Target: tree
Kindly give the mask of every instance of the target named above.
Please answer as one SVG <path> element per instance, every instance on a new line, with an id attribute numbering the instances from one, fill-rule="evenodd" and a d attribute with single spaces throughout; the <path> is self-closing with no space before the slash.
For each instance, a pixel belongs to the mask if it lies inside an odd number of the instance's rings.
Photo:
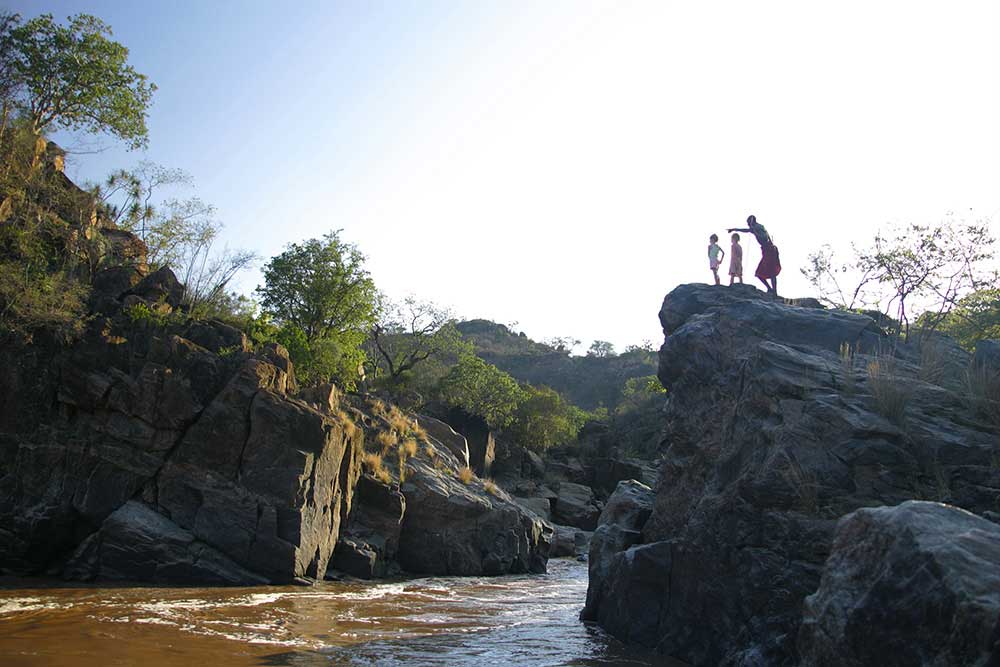
<path id="1" fill-rule="evenodd" d="M 548 345 L 553 348 L 558 352 L 562 352 L 566 354 L 570 354 L 574 348 L 580 345 L 581 341 L 572 337 L 566 336 L 564 337 L 552 337 L 543 341 Z"/>
<path id="2" fill-rule="evenodd" d="M 18 88 L 17 103 L 30 120 L 32 130 L 38 135 L 53 126 L 96 133 L 107 132 L 125 141 L 134 149 L 146 146 L 148 139 L 146 120 L 147 110 L 156 87 L 127 63 L 129 51 L 126 47 L 107 38 L 111 35 L 111 28 L 95 16 L 80 14 L 69 18 L 69 26 L 56 25 L 51 14 L 44 14 L 10 29 L 7 47 L 9 51 L 11 80 Z"/>
<path id="3" fill-rule="evenodd" d="M 808 267 L 801 272 L 813 285 L 822 300 L 836 307 L 852 309 L 876 306 L 884 314 L 893 316 L 899 323 L 898 334 L 907 335 L 915 313 L 923 309 L 922 324 L 932 331 L 943 321 L 963 296 L 986 285 L 989 279 L 985 264 L 994 257 L 993 239 L 990 235 L 988 221 L 970 222 L 947 219 L 937 226 L 929 226 L 913 224 L 877 231 L 870 245 L 854 249 L 854 259 L 839 263 L 828 245 L 810 255 Z"/>
<path id="4" fill-rule="evenodd" d="M 545 386 L 537 387 L 526 385 L 521 388 L 524 396 L 516 408 L 512 423 L 507 433 L 516 443 L 540 452 L 552 446 L 565 444 L 574 440 L 589 416 L 586 412 L 567 402 L 554 390 Z"/>
<path id="5" fill-rule="evenodd" d="M 587 353 L 587 356 L 602 358 L 614 356 L 615 352 L 613 344 L 606 341 L 594 340 Z"/>
<path id="6" fill-rule="evenodd" d="M 461 408 L 469 413 L 483 418 L 492 429 L 507 427 L 513 419 L 515 410 L 524 398 L 524 393 L 514 378 L 478 357 L 473 355 L 465 355 L 440 381 L 438 389 L 441 400 L 448 405 Z"/>
<path id="7" fill-rule="evenodd" d="M 181 198 L 160 196 L 163 190 L 192 186 L 192 177 L 183 170 L 143 161 L 133 170 L 119 170 L 111 174 L 102 185 L 93 188 L 93 194 L 103 205 L 103 214 L 120 228 L 134 233 L 146 244 L 147 261 L 152 271 L 169 265 L 185 287 L 184 303 L 190 310 L 223 311 L 227 287 L 235 276 L 258 260 L 257 253 L 241 249 L 214 251 L 214 245 L 224 226 L 215 217 L 215 208 L 197 197 Z"/>
<path id="8" fill-rule="evenodd" d="M 450 312 L 428 301 L 421 301 L 411 296 L 398 303 L 394 303 L 384 300 L 379 310 L 379 316 L 372 329 L 370 337 L 371 355 L 376 377 L 383 376 L 391 386 L 397 386 L 403 376 L 428 360 L 448 354 L 472 353 L 472 345 L 463 341 Z"/>
<path id="9" fill-rule="evenodd" d="M 364 360 L 362 345 L 375 320 L 376 288 L 364 266 L 364 257 L 355 246 L 344 242 L 339 238 L 340 230 L 326 234 L 322 239 L 311 239 L 301 244 L 290 244 L 284 252 L 270 260 L 264 269 L 264 285 L 257 288 L 262 310 L 271 317 L 289 341 L 294 339 L 295 345 L 287 344 L 290 351 L 297 347 L 300 353 L 291 357 L 318 383 L 333 377 L 350 389 L 358 375 L 358 367 Z"/>
<path id="10" fill-rule="evenodd" d="M 1000 289 L 993 287 L 987 287 L 975 291 L 959 299 L 955 307 L 941 321 L 937 330 L 952 337 L 965 349 L 972 351 L 980 340 L 1000 338 Z M 918 319 L 918 326 L 925 326 L 925 316 Z"/>

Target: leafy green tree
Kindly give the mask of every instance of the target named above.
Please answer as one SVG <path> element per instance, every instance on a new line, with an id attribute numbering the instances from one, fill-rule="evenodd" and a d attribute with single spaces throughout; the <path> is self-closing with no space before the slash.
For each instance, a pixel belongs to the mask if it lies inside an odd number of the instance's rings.
<path id="1" fill-rule="evenodd" d="M 938 328 L 940 332 L 955 338 L 960 345 L 970 351 L 974 350 L 977 342 L 984 339 L 1000 339 L 1000 288 L 988 287 L 973 292 L 958 300 L 956 305 L 943 319 Z M 923 316 L 918 320 L 918 326 L 923 326 L 927 318 Z"/>
<path id="2" fill-rule="evenodd" d="M 461 408 L 471 414 L 482 417 L 491 428 L 497 429 L 506 427 L 510 424 L 519 405 L 524 399 L 524 393 L 514 378 L 478 357 L 473 355 L 466 355 L 441 380 L 438 387 L 439 396 L 444 403 Z"/>
<path id="3" fill-rule="evenodd" d="M 587 356 L 602 358 L 614 356 L 615 354 L 615 350 L 613 344 L 607 341 L 594 340 L 587 353 Z"/>
<path id="4" fill-rule="evenodd" d="M 53 126 L 96 133 L 107 132 L 129 143 L 133 149 L 145 146 L 148 140 L 146 116 L 155 86 L 128 64 L 128 48 L 110 39 L 111 28 L 95 16 L 80 14 L 69 18 L 69 25 L 56 24 L 51 14 L 44 14 L 10 29 L 6 57 L 10 59 L 9 82 L 18 88 L 17 103 L 30 120 L 33 131 L 39 135 Z"/>
<path id="5" fill-rule="evenodd" d="M 284 342 L 304 377 L 318 383 L 333 378 L 348 389 L 353 388 L 365 357 L 362 345 L 375 320 L 376 288 L 364 266 L 364 257 L 354 245 L 342 242 L 337 231 L 326 234 L 322 239 L 311 239 L 300 244 L 290 244 L 284 252 L 273 258 L 264 268 L 264 285 L 257 288 L 262 310 L 271 317 L 285 338 Z"/>
<path id="6" fill-rule="evenodd" d="M 524 397 L 515 410 L 513 421 L 506 434 L 516 442 L 535 451 L 541 451 L 549 447 L 569 443 L 575 439 L 581 427 L 585 424 L 589 417 L 586 412 L 567 402 L 553 389 L 546 387 L 535 387 L 527 385 L 522 388 Z"/>
<path id="7" fill-rule="evenodd" d="M 383 302 L 379 310 L 379 316 L 372 330 L 369 340 L 372 364 L 376 378 L 384 379 L 389 386 L 399 386 L 402 378 L 407 377 L 419 365 L 424 365 L 428 360 L 449 356 L 459 356 L 473 352 L 471 344 L 463 340 L 449 311 L 427 301 L 421 301 L 411 296 L 398 303 Z"/>

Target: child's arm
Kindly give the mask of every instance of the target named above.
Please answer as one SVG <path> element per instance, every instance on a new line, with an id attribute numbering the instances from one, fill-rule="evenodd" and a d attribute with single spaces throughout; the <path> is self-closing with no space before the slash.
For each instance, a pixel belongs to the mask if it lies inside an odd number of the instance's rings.
<path id="1" fill-rule="evenodd" d="M 748 228 L 731 228 L 726 230 L 728 231 L 726 232 L 733 233 L 731 232 L 736 232 L 753 233 L 751 232 L 753 231 Z"/>

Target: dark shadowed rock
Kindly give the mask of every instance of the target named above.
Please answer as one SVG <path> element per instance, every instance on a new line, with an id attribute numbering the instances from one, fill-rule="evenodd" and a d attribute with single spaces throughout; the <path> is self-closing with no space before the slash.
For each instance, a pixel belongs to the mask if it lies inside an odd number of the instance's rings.
<path id="1" fill-rule="evenodd" d="M 177 279 L 172 270 L 165 266 L 143 278 L 126 294 L 133 294 L 151 303 L 164 303 L 173 308 L 181 307 L 184 295 L 184 287 Z"/>
<path id="2" fill-rule="evenodd" d="M 586 605 L 581 617 L 586 620 L 600 620 L 598 615 L 608 582 L 611 561 L 620 553 L 641 541 L 642 530 L 652 511 L 654 496 L 652 489 L 634 479 L 619 482 L 601 513 L 597 528 L 590 541 L 588 562 L 589 582 Z"/>
<path id="3" fill-rule="evenodd" d="M 543 497 L 532 497 L 528 498 L 514 497 L 515 502 L 534 513 L 546 521 L 551 521 L 551 502 L 549 498 Z"/>
<path id="4" fill-rule="evenodd" d="M 579 556 L 588 552 L 589 547 L 593 533 L 569 526 L 553 525 L 554 534 L 548 557 L 564 557 Z"/>
<path id="5" fill-rule="evenodd" d="M 994 665 L 1000 661 L 1000 526 L 962 510 L 935 503 L 911 501 L 897 506 L 857 510 L 840 520 L 818 591 L 807 598 L 799 643 L 804 664 L 820 666 L 907 665 Z"/>
<path id="6" fill-rule="evenodd" d="M 660 317 L 667 338 L 660 352 L 659 378 L 668 391 L 665 409 L 661 473 L 653 509 L 637 543 L 610 558 L 593 558 L 609 566 L 592 571 L 591 587 L 604 592 L 586 612 L 614 634 L 693 664 L 795 664 L 798 660 L 796 644 L 804 598 L 818 588 L 838 517 L 862 507 L 897 504 L 913 498 L 943 501 L 974 511 L 995 507 L 1000 486 L 1000 469 L 995 466 L 996 429 L 977 415 L 956 383 L 926 380 L 919 351 L 899 342 L 886 384 L 905 393 L 903 419 L 891 422 L 881 411 L 866 370 L 878 350 L 887 355 L 894 346 L 869 317 L 796 305 L 768 298 L 749 287 L 729 289 L 687 284 L 666 295 Z M 944 377 L 961 376 L 970 358 L 951 346 L 946 356 Z M 856 351 L 851 365 L 838 354 L 844 343 Z"/>
<path id="7" fill-rule="evenodd" d="M 492 468 L 496 455 L 496 443 L 495 436 L 487 423 L 481 417 L 470 414 L 459 408 L 453 408 L 448 411 L 447 420 L 456 430 L 464 436 L 468 443 L 469 457 L 469 465 L 478 476 L 487 477 L 492 475 Z"/>
<path id="8" fill-rule="evenodd" d="M 182 529 L 154 510 L 137 501 L 128 501 L 114 512 L 102 523 L 101 528 L 82 543 L 66 566 L 63 574 L 70 579 L 95 580 L 124 580 L 163 583 L 183 582 L 210 585 L 232 585 L 265 584 L 268 580 L 241 567 L 223 554 L 197 539 L 191 532 Z"/>
<path id="9" fill-rule="evenodd" d="M 403 521 L 397 558 L 402 568 L 410 572 L 443 575 L 493 575 L 511 573 L 544 572 L 551 538 L 551 528 L 535 515 L 522 509 L 504 492 L 499 490 L 494 494 L 484 492 L 482 482 L 476 478 L 467 486 L 444 470 L 439 470 L 420 457 L 407 463 L 410 472 L 400 488 L 406 498 L 407 508 Z"/>
<path id="10" fill-rule="evenodd" d="M 995 373 L 1000 372 L 1000 341 L 989 339 L 977 341 L 973 362 L 974 366 L 985 369 Z"/>
<path id="11" fill-rule="evenodd" d="M 418 422 L 436 442 L 442 445 L 458 459 L 462 466 L 470 466 L 470 457 L 468 444 L 466 438 L 457 432 L 448 424 L 438 419 L 424 415 L 417 415 Z"/>
<path id="12" fill-rule="evenodd" d="M 401 528 L 406 509 L 406 499 L 397 489 L 366 475 L 360 478 L 355 493 L 354 505 L 343 537 L 337 546 L 333 567 L 354 576 L 367 579 L 386 575 L 390 563 L 394 561 L 398 548 Z"/>
<path id="13" fill-rule="evenodd" d="M 595 529 L 601 510 L 590 487 L 570 482 L 560 482 L 558 489 L 558 496 L 554 502 L 552 514 L 554 520 L 558 523 L 591 531 Z"/>

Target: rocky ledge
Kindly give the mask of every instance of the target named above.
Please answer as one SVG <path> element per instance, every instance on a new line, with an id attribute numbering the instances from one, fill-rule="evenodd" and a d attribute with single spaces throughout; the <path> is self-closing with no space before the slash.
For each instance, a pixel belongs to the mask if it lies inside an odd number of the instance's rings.
<path id="1" fill-rule="evenodd" d="M 479 479 L 463 485 L 455 477 L 468 458 L 466 441 L 444 424 L 391 409 L 395 427 L 420 433 L 420 450 L 401 465 L 406 481 L 396 472 L 378 480 L 363 470 L 362 457 L 389 420 L 371 413 L 362 397 L 343 397 L 332 385 L 299 392 L 287 353 L 277 344 L 255 349 L 240 331 L 220 322 L 189 320 L 179 311 L 181 287 L 169 269 L 145 276 L 142 270 L 112 269 L 94 279 L 93 313 L 83 337 L 70 343 L 38 334 L 30 344 L 0 345 L 0 573 L 60 575 L 73 579 L 122 579 L 162 583 L 261 584 L 321 579 L 336 568 L 360 576 L 376 576 L 400 567 L 416 573 L 469 574 L 544 571 L 552 530 L 501 492 L 490 494 Z"/>
<path id="2" fill-rule="evenodd" d="M 961 589 L 949 567 L 962 559 L 927 556 L 932 540 L 919 537 L 928 522 L 913 520 L 905 532 L 886 517 L 915 514 L 911 507 L 861 511 L 841 524 L 842 535 L 858 535 L 858 526 L 882 522 L 897 544 L 892 548 L 877 540 L 843 554 L 846 537 L 834 547 L 838 518 L 861 508 L 895 505 L 914 499 L 943 502 L 992 518 L 1000 500 L 997 421 L 966 381 L 980 371 L 996 377 L 996 368 L 970 369 L 970 356 L 946 339 L 926 337 L 923 347 L 894 343 L 868 316 L 822 309 L 814 301 L 777 301 L 752 288 L 685 285 L 666 295 L 660 315 L 666 339 L 660 351 L 659 377 L 670 394 L 665 411 L 664 461 L 648 518 L 643 517 L 646 500 L 633 488 L 627 510 L 603 516 L 590 549 L 590 588 L 584 618 L 593 619 L 620 638 L 695 664 L 756 665 L 798 664 L 804 602 L 811 594 L 801 649 L 817 661 L 834 639 L 816 639 L 842 623 L 845 613 L 829 600 L 854 605 L 849 589 L 830 593 L 850 578 L 850 566 L 862 573 L 888 548 L 900 564 L 918 559 L 932 569 L 923 575 L 929 585 L 945 580 Z M 906 636 L 905 618 L 954 625 L 954 633 L 926 630 L 928 637 L 952 636 L 951 647 L 968 638 L 969 652 L 940 648 L 944 662 L 927 659 L 922 664 L 944 664 L 958 655 L 980 665 L 983 647 L 986 620 L 954 624 L 955 614 L 933 615 L 933 600 L 914 593 L 925 605 L 899 617 L 875 614 L 875 609 L 903 609 L 905 598 L 848 613 L 852 621 L 839 629 L 846 642 L 865 642 L 861 618 L 881 634 Z M 951 508 L 935 522 L 960 526 L 969 515 Z M 971 604 L 945 590 L 932 594 L 961 611 Z M 975 551 L 983 567 L 1000 568 L 997 551 Z M 856 647 L 842 656 L 857 656 L 855 664 L 873 664 L 875 654 Z M 967 543 L 970 555 L 980 542 Z M 977 518 L 980 531 L 990 522 Z"/>

